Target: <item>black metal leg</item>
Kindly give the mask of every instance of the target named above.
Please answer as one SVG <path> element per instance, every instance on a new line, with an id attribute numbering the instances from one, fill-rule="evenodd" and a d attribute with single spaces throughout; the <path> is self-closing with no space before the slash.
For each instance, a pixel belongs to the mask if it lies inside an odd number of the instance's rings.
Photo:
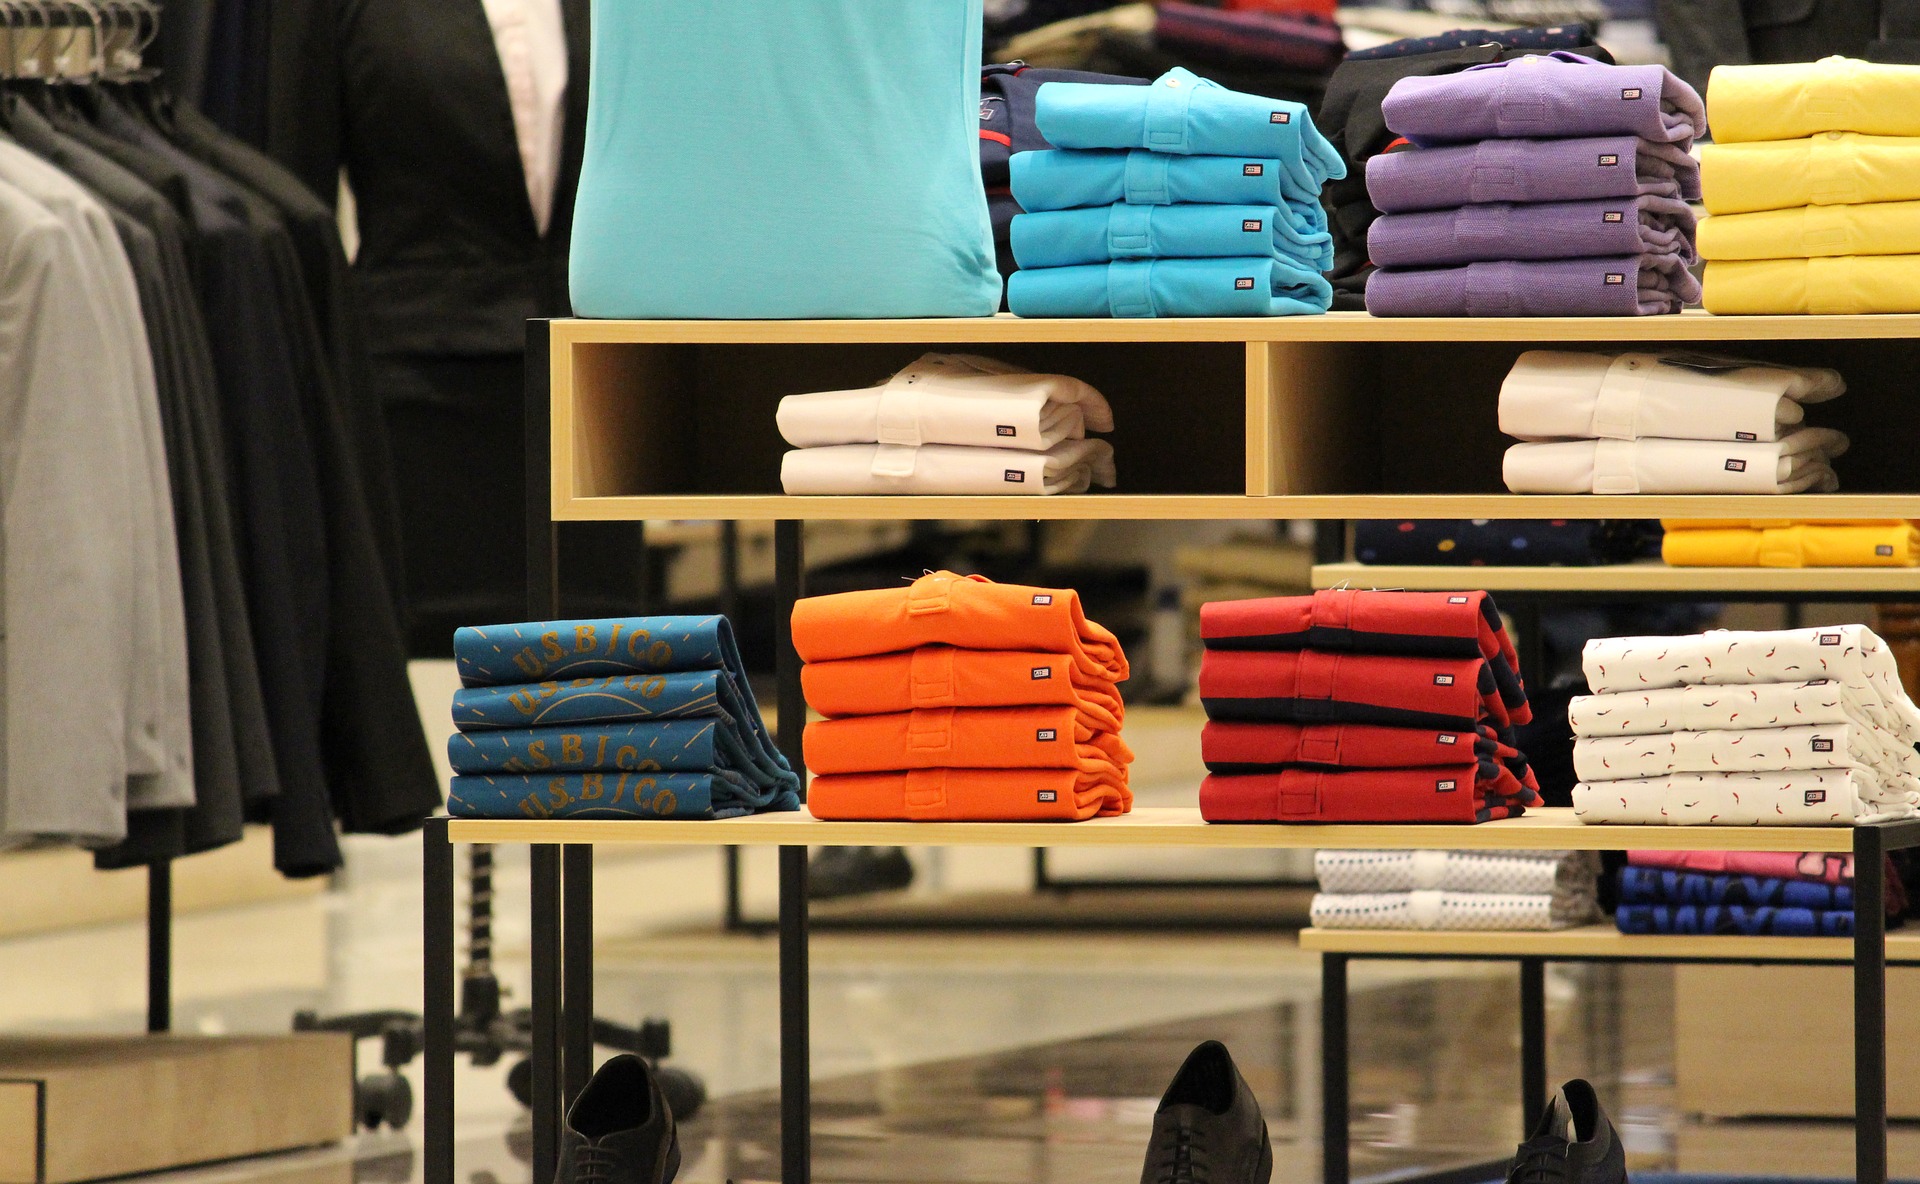
<path id="1" fill-rule="evenodd" d="M 1048 856 L 1046 848 L 1035 848 L 1033 852 L 1033 887 L 1036 892 L 1048 890 L 1053 884 L 1048 865 Z"/>
<path id="2" fill-rule="evenodd" d="M 1349 1184 L 1350 1174 L 1348 1113 L 1349 1103 L 1348 959 L 1345 954 L 1322 954 L 1321 1045 L 1323 1148 L 1323 1184 Z"/>
<path id="3" fill-rule="evenodd" d="M 591 845 L 571 844 L 563 846 L 563 878 L 562 1017 L 564 1046 L 562 1061 L 563 1104 L 570 1105 L 587 1083 L 595 1065 L 592 1031 L 594 1014 L 593 968 L 593 849 Z"/>
<path id="4" fill-rule="evenodd" d="M 532 978 L 530 996 L 532 1030 L 531 1035 L 533 1171 L 534 1184 L 545 1184 L 555 1177 L 562 1110 L 561 1099 L 562 1046 L 560 1026 L 562 971 L 561 847 L 555 844 L 536 844 L 531 846 L 531 913 Z"/>
<path id="5" fill-rule="evenodd" d="M 455 997 L 454 874 L 453 848 L 448 839 L 447 818 L 428 818 L 423 831 L 423 1011 L 424 1063 L 423 1136 L 424 1184 L 454 1184 L 454 1053 Z"/>
<path id="6" fill-rule="evenodd" d="M 1537 958 L 1522 958 L 1520 962 L 1520 1012 L 1521 1016 L 1522 1120 L 1521 1138 L 1525 1139 L 1545 1107 L 1548 1093 L 1548 1070 L 1545 997 L 1545 961 Z"/>
<path id="7" fill-rule="evenodd" d="M 1888 1178 L 1886 1071 L 1886 985 L 1883 836 L 1877 827 L 1863 826 L 1854 828 L 1855 892 L 1854 998 L 1856 1162 L 1855 1180 L 1862 1184 L 1885 1184 Z"/>
<path id="8" fill-rule="evenodd" d="M 810 1033 L 807 898 L 807 848 L 800 846 L 784 846 L 779 849 L 779 944 L 782 1184 L 808 1184 L 810 1177 Z"/>
<path id="9" fill-rule="evenodd" d="M 160 861 L 148 865 L 148 1008 L 147 1029 L 149 1033 L 163 1033 L 171 1030 L 171 943 L 172 897 L 171 861 Z"/>

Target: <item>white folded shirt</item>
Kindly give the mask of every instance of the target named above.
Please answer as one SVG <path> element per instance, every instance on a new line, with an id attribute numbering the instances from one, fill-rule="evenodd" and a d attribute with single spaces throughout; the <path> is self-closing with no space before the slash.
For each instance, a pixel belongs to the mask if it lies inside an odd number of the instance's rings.
<path id="1" fill-rule="evenodd" d="M 1834 491 L 1839 485 L 1830 462 L 1848 449 L 1847 436 L 1827 428 L 1800 428 L 1773 442 L 1739 442 L 1642 438 L 1634 440 L 1567 440 L 1512 445 L 1505 454 L 1503 472 L 1506 485 L 1515 493 L 1676 494 L 1761 494 Z"/>
<path id="2" fill-rule="evenodd" d="M 776 424 L 787 443 L 802 448 L 847 444 L 952 445 L 1043 451 L 1065 440 L 1085 438 L 1087 431 L 1113 431 L 1112 413 L 1106 399 L 1085 381 L 1063 375 L 1031 373 L 1017 366 L 974 355 L 928 353 L 879 385 L 860 389 L 792 395 L 780 400 Z"/>
<path id="3" fill-rule="evenodd" d="M 947 445 L 908 446 L 880 444 L 856 444 L 796 449 L 783 455 L 782 486 L 788 495 L 930 494 L 963 495 L 1005 494 L 1038 495 L 1086 492 L 1092 484 L 1110 488 L 1117 482 L 1112 446 L 1101 439 L 1065 440 L 1042 452 Z"/>
<path id="4" fill-rule="evenodd" d="M 1846 825 L 1920 816 L 1920 796 L 1885 789 L 1869 770 L 1858 768 L 1750 773 L 1682 773 L 1662 777 L 1579 783 L 1572 792 L 1575 816 L 1583 823 L 1663 825 Z"/>
<path id="5" fill-rule="evenodd" d="M 1600 913 L 1591 896 L 1575 898 L 1559 894 L 1466 893 L 1431 890 L 1405 892 L 1340 894 L 1321 892 L 1314 897 L 1310 909 L 1312 925 L 1321 929 L 1443 930 L 1548 930 L 1597 921 Z"/>
<path id="6" fill-rule="evenodd" d="M 1907 745 L 1920 740 L 1920 712 L 1906 693 L 1889 647 L 1865 625 L 1851 624 L 1771 631 L 1716 630 L 1692 635 L 1590 639 L 1583 648 L 1583 669 L 1591 689 L 1598 693 L 1680 686 L 1712 687 L 1834 679 L 1864 701 L 1883 707 L 1896 740 Z"/>
<path id="7" fill-rule="evenodd" d="M 1574 751 L 1574 768 L 1581 781 L 1594 782 L 1694 772 L 1751 772 L 1847 768 L 1858 764 L 1872 769 L 1885 781 L 1903 778 L 1913 783 L 1904 787 L 1920 792 L 1920 779 L 1914 779 L 1910 770 L 1902 770 L 1873 729 L 1856 723 L 1787 727 L 1700 731 L 1675 731 L 1656 735 L 1577 738 Z"/>
<path id="8" fill-rule="evenodd" d="M 1563 890 L 1594 892 L 1600 867 L 1597 855 L 1589 852 L 1515 852 L 1368 850 L 1320 850 L 1315 855 L 1315 869 L 1321 892 L 1339 894 L 1436 890 L 1458 892 L 1546 895 Z"/>
<path id="9" fill-rule="evenodd" d="M 1771 443 L 1805 420 L 1801 404 L 1827 401 L 1845 392 L 1845 383 L 1837 371 L 1819 368 L 1795 368 L 1687 352 L 1605 354 L 1533 349 L 1522 354 L 1502 384 L 1499 401 L 1500 429 L 1521 440 L 1596 439 L 1632 440 L 1651 438 Z"/>

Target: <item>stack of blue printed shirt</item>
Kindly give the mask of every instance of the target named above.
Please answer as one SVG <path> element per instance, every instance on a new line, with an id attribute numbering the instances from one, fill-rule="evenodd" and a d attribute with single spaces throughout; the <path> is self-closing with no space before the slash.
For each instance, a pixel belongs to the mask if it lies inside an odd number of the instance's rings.
<path id="1" fill-rule="evenodd" d="M 459 629 L 455 637 L 455 661 L 465 687 L 455 693 L 452 716 L 459 731 L 448 742 L 454 775 L 447 808 L 451 816 L 484 818 L 711 819 L 798 808 L 799 779 L 771 741 L 745 675 L 729 621 L 722 616 L 665 616 L 546 622 Z"/>
<path id="2" fill-rule="evenodd" d="M 1010 237 L 1019 271 L 1008 281 L 1008 306 L 1015 315 L 1034 317 L 1266 316 L 1326 312 L 1332 290 L 1321 273 L 1332 265 L 1331 238 L 1318 194 L 1325 180 L 1345 176 L 1345 166 L 1300 104 L 1237 93 L 1177 67 L 1144 88 L 1049 82 L 1037 92 L 1036 125 L 1055 150 L 1018 153 L 1011 159 L 1011 192 L 1026 212 L 1013 220 Z"/>

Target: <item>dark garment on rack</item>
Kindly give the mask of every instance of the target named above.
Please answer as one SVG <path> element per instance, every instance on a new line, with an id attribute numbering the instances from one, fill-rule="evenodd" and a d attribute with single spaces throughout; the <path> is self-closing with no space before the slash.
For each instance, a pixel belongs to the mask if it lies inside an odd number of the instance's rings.
<path id="1" fill-rule="evenodd" d="M 1528 51 L 1493 45 L 1476 46 L 1400 56 L 1365 58 L 1351 56 L 1334 71 L 1315 115 L 1315 123 L 1347 164 L 1346 178 L 1325 183 L 1321 198 L 1327 209 L 1335 256 L 1330 278 L 1334 286 L 1333 309 L 1362 311 L 1367 278 L 1374 269 L 1367 251 L 1367 231 L 1380 213 L 1368 197 L 1365 165 L 1369 159 L 1386 151 L 1398 138 L 1387 126 L 1380 107 L 1387 93 L 1400 79 L 1455 73 L 1477 65 L 1523 56 Z M 1573 51 L 1609 64 L 1613 59 L 1603 48 L 1588 45 L 1570 47 Z"/>
<path id="2" fill-rule="evenodd" d="M 221 680 L 226 690 L 233 756 L 242 802 L 252 804 L 271 800 L 278 792 L 279 778 L 265 712 L 235 538 L 218 393 L 188 252 L 189 227 L 167 200 L 132 172 L 56 128 L 16 94 L 0 97 L 0 119 L 21 144 L 58 167 L 151 234 L 158 258 L 155 274 L 133 258 L 154 350 L 164 420 L 168 420 L 170 469 L 176 501 L 190 499 L 205 528 L 181 530 L 183 585 L 190 633 L 210 613 L 217 628 Z M 197 751 L 198 804 L 194 810 L 136 811 L 130 815 L 127 841 L 95 855 L 101 867 L 125 867 L 209 849 L 238 838 L 234 807 L 222 798 L 219 756 Z M 185 574 L 196 568 L 190 550 L 204 534 L 209 585 L 202 587 Z M 175 431 L 191 457 L 178 464 L 172 449 Z M 157 300 L 161 316 L 157 327 L 147 300 Z M 196 730 L 196 750 L 204 747 Z"/>
<path id="3" fill-rule="evenodd" d="M 1900 62 L 1915 60 L 1912 53 L 1920 32 L 1920 0 L 1656 0 L 1659 34 L 1670 50 L 1673 71 L 1704 94 L 1712 67 L 1724 64 L 1811 62 L 1832 55 Z"/>
<path id="4" fill-rule="evenodd" d="M 1622 520 L 1435 520 L 1362 520 L 1355 523 L 1354 556 L 1361 563 L 1453 566 L 1586 565 L 1619 563 L 1658 554 L 1661 531 L 1656 521 Z"/>
<path id="5" fill-rule="evenodd" d="M 1583 21 L 1564 24 L 1514 29 L 1457 29 L 1433 36 L 1404 38 L 1381 45 L 1347 52 L 1346 61 L 1363 61 L 1398 58 L 1490 45 L 1527 52 L 1545 53 L 1560 50 L 1577 50 L 1594 42 L 1594 29 Z"/>
<path id="6" fill-rule="evenodd" d="M 1326 69 L 1301 69 L 1275 65 L 1254 65 L 1231 57 L 1188 50 L 1175 53 L 1145 35 L 1108 30 L 1102 33 L 1083 68 L 1104 73 L 1155 78 L 1176 67 L 1185 67 L 1231 90 L 1315 106 L 1319 102 L 1329 77 Z"/>

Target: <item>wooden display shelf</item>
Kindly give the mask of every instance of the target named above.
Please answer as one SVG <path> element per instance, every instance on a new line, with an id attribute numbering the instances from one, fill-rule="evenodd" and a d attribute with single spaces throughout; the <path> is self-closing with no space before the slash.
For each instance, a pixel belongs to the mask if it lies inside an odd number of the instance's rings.
<path id="1" fill-rule="evenodd" d="M 1273 319 L 782 321 L 553 321 L 549 327 L 551 510 L 555 520 L 736 519 L 1227 519 L 1393 517 L 1920 517 L 1920 421 L 1908 415 L 1907 376 L 1920 367 L 1920 316 L 1380 319 L 1350 313 Z M 1842 369 L 1851 387 L 1846 397 L 1821 406 L 1818 422 L 1850 432 L 1855 446 L 1840 462 L 1844 494 L 1808 496 L 1529 496 L 1504 493 L 1497 409 L 1499 385 L 1521 352 L 1536 346 L 1627 349 L 1687 345 Z M 1118 490 L 1080 495 L 787 497 L 781 493 L 777 406 L 786 394 L 865 387 L 928 351 L 983 351 L 1012 364 L 1084 378 L 1113 405 Z"/>
<path id="2" fill-rule="evenodd" d="M 1854 956 L 1852 938 L 1754 936 L 1623 934 L 1611 925 L 1597 924 L 1547 932 L 1507 931 L 1427 931 L 1304 929 L 1299 933 L 1300 949 L 1316 952 L 1365 956 L 1385 956 L 1568 960 L 1606 959 L 1695 960 L 1713 959 L 1732 962 L 1823 961 L 1846 963 Z M 1920 964 L 1920 935 L 1897 933 L 1886 936 L 1888 963 Z"/>
<path id="3" fill-rule="evenodd" d="M 555 346 L 565 343 L 886 343 L 936 341 L 959 343 L 1086 342 L 1287 342 L 1644 341 L 1648 342 L 1891 339 L 1920 338 L 1920 314 L 1719 317 L 1698 310 L 1671 316 L 1632 318 L 1559 317 L 1381 318 L 1362 312 L 1335 312 L 1318 316 L 1259 318 L 1019 318 L 1006 314 L 985 318 L 843 320 L 554 320 L 551 327 Z"/>
<path id="4" fill-rule="evenodd" d="M 1314 589 L 1341 587 L 1444 591 L 1470 587 L 1492 591 L 1678 593 L 1751 592 L 1920 595 L 1920 568 L 1845 567 L 1813 568 L 1719 567 L 1674 567 L 1655 562 L 1583 567 L 1559 566 L 1458 566 L 1339 563 L 1314 565 L 1310 576 Z"/>
<path id="5" fill-rule="evenodd" d="M 1851 852 L 1852 828 L 1586 825 L 1575 821 L 1571 808 L 1536 808 L 1523 817 L 1475 825 L 1361 824 L 1209 824 L 1195 808 L 1154 807 L 1079 823 L 965 822 L 843 822 L 818 820 L 805 812 L 758 815 L 717 821 L 633 820 L 449 820 L 448 837 L 454 843 L 609 844 L 757 846 L 844 845 L 904 846 L 1185 847 L 1280 849 L 1575 850 L 1698 850 Z"/>

